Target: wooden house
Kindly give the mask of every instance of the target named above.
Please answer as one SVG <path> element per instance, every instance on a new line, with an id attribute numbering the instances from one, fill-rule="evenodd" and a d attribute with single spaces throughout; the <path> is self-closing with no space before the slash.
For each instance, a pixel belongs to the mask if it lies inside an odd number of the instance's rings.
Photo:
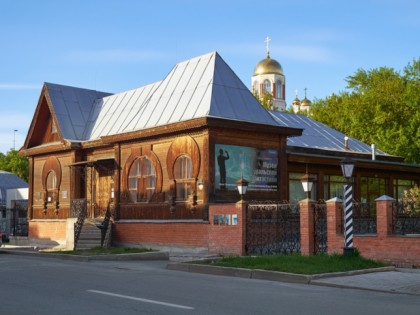
<path id="1" fill-rule="evenodd" d="M 356 160 L 355 185 L 355 197 L 368 201 L 383 194 L 396 196 L 404 189 L 420 182 L 420 167 L 403 163 L 403 159 L 375 149 L 373 160 L 370 146 L 351 138 L 344 143 L 344 135 L 305 116 L 265 110 L 217 52 L 213 52 L 177 64 L 163 80 L 130 91 L 114 94 L 48 83 L 44 84 L 26 140 L 20 152 L 30 160 L 28 215 L 30 238 L 54 240 L 62 244 L 72 244 L 76 200 L 83 200 L 87 218 L 103 218 L 108 208 L 112 209 L 113 242 L 120 244 L 170 246 L 208 247 L 209 205 L 235 202 L 239 200 L 235 181 L 243 177 L 250 183 L 246 198 L 258 200 L 287 200 L 296 201 L 304 197 L 299 178 L 308 171 L 316 181 L 313 199 L 327 199 L 341 194 L 343 180 L 339 164 L 344 157 L 351 156 Z"/>

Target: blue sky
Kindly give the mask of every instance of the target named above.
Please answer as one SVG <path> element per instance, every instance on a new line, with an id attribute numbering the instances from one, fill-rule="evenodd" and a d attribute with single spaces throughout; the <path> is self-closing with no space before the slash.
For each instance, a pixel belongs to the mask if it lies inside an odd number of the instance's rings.
<path id="1" fill-rule="evenodd" d="M 1 18 L 0 23 L 0 151 L 5 153 L 15 145 L 16 150 L 23 145 L 44 81 L 116 93 L 164 79 L 175 63 L 216 50 L 249 88 L 255 65 L 265 57 L 266 49 L 264 40 L 267 35 L 272 39 L 270 45 L 271 57 L 282 64 L 286 78 L 286 102 L 290 105 L 297 89 L 300 98 L 306 86 L 309 99 L 322 98 L 345 89 L 345 78 L 361 68 L 366 70 L 383 66 L 401 70 L 420 55 L 420 1 L 416 0 L 286 0 L 242 1 L 156 0 L 152 1 L 116 0 L 79 0 L 65 1 L 1 0 L 0 5 Z"/>

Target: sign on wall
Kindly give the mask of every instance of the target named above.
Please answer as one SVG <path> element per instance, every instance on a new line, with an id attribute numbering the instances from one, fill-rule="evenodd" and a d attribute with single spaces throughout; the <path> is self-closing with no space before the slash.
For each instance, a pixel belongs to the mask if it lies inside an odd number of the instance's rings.
<path id="1" fill-rule="evenodd" d="M 248 189 L 259 191 L 277 191 L 277 177 L 278 151 L 273 149 L 260 149 L 256 148 L 221 144 L 215 144 L 215 179 L 216 189 L 237 190 L 236 181 L 242 177 L 249 182 Z"/>

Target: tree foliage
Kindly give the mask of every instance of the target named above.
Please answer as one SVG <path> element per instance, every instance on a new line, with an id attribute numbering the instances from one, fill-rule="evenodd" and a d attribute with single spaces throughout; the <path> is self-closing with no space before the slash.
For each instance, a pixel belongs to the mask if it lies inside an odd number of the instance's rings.
<path id="1" fill-rule="evenodd" d="M 12 149 L 5 154 L 0 153 L 0 170 L 1 170 L 13 173 L 24 180 L 28 182 L 29 167 L 29 163 L 28 158 L 20 156 L 16 150 Z"/>
<path id="2" fill-rule="evenodd" d="M 272 94 L 268 92 L 264 92 L 261 97 L 259 96 L 258 92 L 255 92 L 253 93 L 255 97 L 266 110 L 275 110 L 277 109 L 273 108 L 273 96 Z"/>
<path id="3" fill-rule="evenodd" d="M 420 163 L 420 57 L 407 65 L 401 73 L 391 68 L 381 67 L 377 69 L 367 70 L 360 69 L 353 75 L 346 78 L 347 89 L 324 99 L 314 101 L 311 108 L 311 117 L 355 138 L 369 144 L 374 143 L 382 150 L 390 154 L 403 156 L 406 162 Z"/>

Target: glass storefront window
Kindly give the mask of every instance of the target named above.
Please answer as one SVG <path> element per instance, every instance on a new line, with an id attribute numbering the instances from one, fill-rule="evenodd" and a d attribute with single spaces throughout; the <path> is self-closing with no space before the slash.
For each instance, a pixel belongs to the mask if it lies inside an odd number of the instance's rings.
<path id="1" fill-rule="evenodd" d="M 413 180 L 398 179 L 394 179 L 393 183 L 394 189 L 394 196 L 395 198 L 399 198 L 403 197 L 405 189 L 406 190 L 408 190 L 416 185 L 416 182 Z"/>
<path id="2" fill-rule="evenodd" d="M 292 203 L 296 203 L 300 201 L 301 200 L 306 199 L 306 194 L 303 189 L 301 181 L 301 179 L 304 175 L 304 173 L 289 173 L 289 202 Z M 311 199 L 316 200 L 317 193 L 316 184 L 315 182 L 314 184 L 311 191 Z M 312 174 L 310 174 L 314 181 L 316 181 L 316 175 Z"/>
<path id="3" fill-rule="evenodd" d="M 324 178 L 324 200 L 328 200 L 336 197 L 342 199 L 343 199 L 344 184 L 346 184 L 346 180 L 343 176 L 325 175 Z"/>
<path id="4" fill-rule="evenodd" d="M 377 198 L 386 194 L 386 184 L 387 180 L 385 178 L 369 177 L 361 177 L 360 190 L 361 196 L 360 194 L 361 199 L 360 202 L 365 203 L 374 203 Z"/>

